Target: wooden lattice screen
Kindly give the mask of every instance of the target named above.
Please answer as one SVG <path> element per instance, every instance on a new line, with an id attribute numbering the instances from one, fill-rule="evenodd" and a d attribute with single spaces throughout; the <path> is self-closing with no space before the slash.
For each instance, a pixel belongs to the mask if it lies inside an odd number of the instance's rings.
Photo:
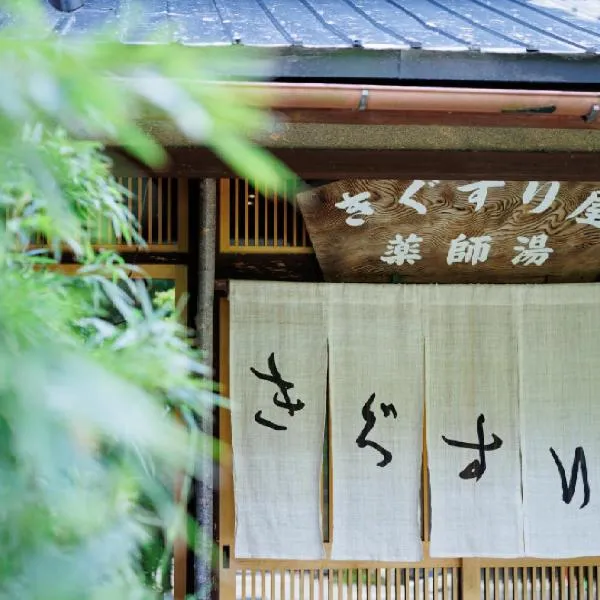
<path id="1" fill-rule="evenodd" d="M 159 252 L 181 252 L 187 250 L 187 180 L 172 178 L 150 177 L 122 177 L 117 179 L 121 185 L 128 190 L 124 201 L 138 222 L 138 232 L 146 242 L 146 246 L 128 245 L 115 233 L 109 220 L 101 217 L 94 222 L 88 222 L 87 226 L 92 235 L 96 247 L 112 248 L 123 251 L 140 250 Z M 41 246 L 45 245 L 44 240 L 38 237 L 36 245 Z"/>
<path id="2" fill-rule="evenodd" d="M 428 553 L 430 515 L 427 471 L 423 471 L 422 500 L 424 560 L 419 563 L 390 563 L 335 561 L 327 559 L 319 561 L 262 560 L 235 559 L 233 550 L 235 521 L 231 454 L 223 456 L 220 463 L 219 492 L 219 600 L 600 600 L 598 596 L 600 557 L 581 559 L 549 560 L 526 559 L 516 560 L 485 559 L 431 558 Z M 229 303 L 223 298 L 219 310 L 219 377 L 222 395 L 229 397 Z M 332 516 L 329 505 L 332 477 L 325 477 L 323 487 L 324 543 L 328 555 Z M 227 445 L 231 445 L 231 423 L 228 409 L 220 408 L 219 437 Z M 323 473 L 329 473 L 326 452 Z M 423 452 L 426 465 L 426 447 Z"/>
<path id="3" fill-rule="evenodd" d="M 219 187 L 220 222 L 220 234 L 219 249 L 223 253 L 311 253 L 312 247 L 300 211 L 297 206 L 291 183 L 283 191 L 278 193 L 255 181 L 240 179 L 221 179 Z"/>

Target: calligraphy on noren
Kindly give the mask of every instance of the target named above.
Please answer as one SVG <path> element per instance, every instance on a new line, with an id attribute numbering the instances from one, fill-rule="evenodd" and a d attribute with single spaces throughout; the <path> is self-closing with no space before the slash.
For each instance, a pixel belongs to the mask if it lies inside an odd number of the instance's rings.
<path id="1" fill-rule="evenodd" d="M 277 367 L 275 359 L 275 354 L 271 353 L 268 358 L 267 362 L 269 373 L 264 373 L 259 371 L 253 367 L 250 367 L 250 371 L 259 379 L 267 381 L 274 384 L 279 389 L 274 394 L 272 401 L 276 407 L 286 410 L 290 417 L 293 417 L 296 412 L 301 410 L 306 406 L 299 398 L 293 403 L 288 392 L 294 388 L 294 383 L 285 380 L 280 373 Z M 255 413 L 255 421 L 259 424 L 277 431 L 281 431 L 288 430 L 286 426 L 278 424 L 262 416 L 263 410 L 261 409 Z M 280 394 L 283 399 L 280 399 Z"/>
<path id="2" fill-rule="evenodd" d="M 485 421 L 484 415 L 480 414 L 477 420 L 477 437 L 478 441 L 475 443 L 464 442 L 456 440 L 452 440 L 442 435 L 443 441 L 447 444 L 455 447 L 473 449 L 478 451 L 478 457 L 466 466 L 458 475 L 463 479 L 474 479 L 478 482 L 486 470 L 486 458 L 485 453 L 499 449 L 502 445 L 503 441 L 495 434 L 491 434 L 493 440 L 489 443 L 485 445 L 484 438 L 484 432 L 483 425 Z"/>
<path id="3" fill-rule="evenodd" d="M 356 440 L 357 446 L 362 449 L 368 446 L 380 453 L 382 457 L 381 461 L 377 463 L 377 466 L 384 467 L 390 463 L 392 459 L 391 452 L 378 443 L 367 437 L 374 428 L 376 423 L 376 415 L 372 408 L 376 396 L 374 392 L 365 403 L 362 410 L 362 414 L 365 424 L 363 429 Z M 393 404 L 388 404 L 380 403 L 380 409 L 385 419 L 391 415 L 395 420 L 397 417 L 397 411 Z"/>
<path id="4" fill-rule="evenodd" d="M 567 481 L 565 469 L 560 459 L 555 451 L 551 446 L 549 449 L 559 472 L 562 488 L 562 499 L 565 504 L 570 504 L 576 491 L 577 477 L 580 470 L 584 488 L 584 500 L 579 509 L 584 508 L 590 501 L 591 492 L 588 477 L 587 465 L 584 451 L 582 447 L 578 446 L 575 450 L 574 460 L 572 466 L 571 475 L 568 483 Z"/>

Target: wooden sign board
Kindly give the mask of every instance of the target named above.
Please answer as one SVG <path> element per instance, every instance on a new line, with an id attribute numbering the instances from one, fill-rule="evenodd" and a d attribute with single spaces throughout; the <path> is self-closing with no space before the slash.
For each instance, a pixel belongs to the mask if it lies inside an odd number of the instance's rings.
<path id="1" fill-rule="evenodd" d="M 297 199 L 326 281 L 335 282 L 438 282 L 442 283 L 499 282 L 594 281 L 600 274 L 600 183 L 544 182 L 528 181 L 342 180 L 299 194 Z"/>

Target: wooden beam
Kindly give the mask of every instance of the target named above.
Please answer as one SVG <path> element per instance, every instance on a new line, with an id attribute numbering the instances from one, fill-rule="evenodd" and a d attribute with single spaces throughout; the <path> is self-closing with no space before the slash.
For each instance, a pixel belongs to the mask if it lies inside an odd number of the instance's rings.
<path id="1" fill-rule="evenodd" d="M 217 255 L 216 262 L 216 280 L 239 279 L 295 281 L 323 281 L 323 275 L 316 258 L 314 254 L 228 254 L 222 253 Z"/>
<path id="2" fill-rule="evenodd" d="M 386 179 L 499 179 L 516 181 L 533 180 L 587 181 L 596 179 L 600 168 L 600 152 L 509 152 L 487 151 L 384 150 L 370 149 L 309 149 L 277 148 L 270 151 L 301 178 L 329 180 L 357 178 Z M 168 151 L 171 161 L 164 169 L 152 173 L 159 176 L 214 178 L 233 176 L 233 171 L 208 149 L 196 147 L 170 147 Z M 121 149 L 110 148 L 109 153 L 115 163 L 115 175 L 132 176 L 150 173 L 141 166 L 131 161 Z"/>
<path id="3" fill-rule="evenodd" d="M 525 114 L 517 113 L 493 114 L 427 111 L 374 111 L 315 109 L 285 109 L 276 112 L 276 116 L 283 117 L 285 122 L 302 123 L 342 124 L 361 125 L 417 125 L 473 127 L 510 128 L 519 127 L 549 129 L 600 129 L 600 121 L 587 121 L 579 116 L 544 114 Z"/>

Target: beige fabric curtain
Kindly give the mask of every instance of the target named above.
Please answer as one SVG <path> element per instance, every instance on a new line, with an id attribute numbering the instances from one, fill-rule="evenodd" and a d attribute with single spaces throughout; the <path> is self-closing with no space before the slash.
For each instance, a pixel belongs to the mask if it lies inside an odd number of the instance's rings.
<path id="1" fill-rule="evenodd" d="M 331 453 L 333 473 L 333 533 L 332 558 L 338 560 L 418 561 L 422 555 L 419 513 L 423 392 L 423 348 L 417 289 L 411 286 L 341 285 L 329 286 L 329 325 Z"/>
<path id="2" fill-rule="evenodd" d="M 511 286 L 431 286 L 423 287 L 423 316 L 426 333 L 426 374 L 427 442 L 431 489 L 431 528 L 430 555 L 438 557 L 515 557 L 523 554 L 522 515 L 519 444 L 517 335 Z M 481 452 L 477 446 L 481 442 L 491 449 Z"/>
<path id="3" fill-rule="evenodd" d="M 323 557 L 320 488 L 326 404 L 327 346 L 323 288 L 317 284 L 296 284 L 232 281 L 230 285 L 231 319 L 230 384 L 232 408 L 232 429 L 234 465 L 234 488 L 236 512 L 235 556 L 239 558 L 317 559 Z"/>
<path id="4" fill-rule="evenodd" d="M 539 557 L 597 556 L 600 552 L 600 286 L 593 284 L 575 285 L 528 286 L 520 289 L 521 297 L 519 315 L 519 370 L 520 374 L 523 458 L 523 480 L 525 523 L 525 547 L 528 555 Z M 574 461 L 577 465 L 576 478 L 572 478 Z M 584 461 L 589 489 L 585 487 Z"/>

